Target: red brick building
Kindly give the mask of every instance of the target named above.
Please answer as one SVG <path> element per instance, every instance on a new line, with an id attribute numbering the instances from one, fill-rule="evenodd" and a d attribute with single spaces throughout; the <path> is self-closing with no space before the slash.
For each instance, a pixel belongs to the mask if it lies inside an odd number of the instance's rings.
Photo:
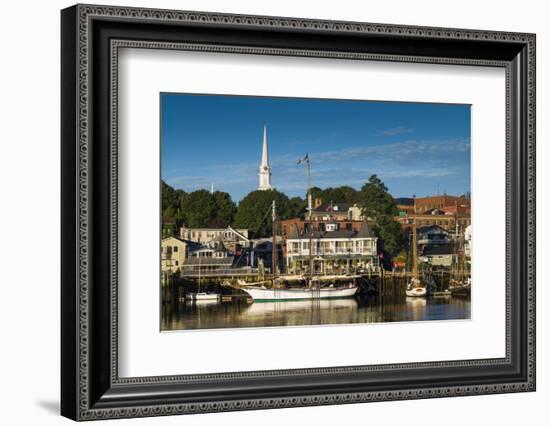
<path id="1" fill-rule="evenodd" d="M 454 233 L 458 226 L 458 230 L 464 230 L 467 226 L 471 224 L 471 206 L 470 199 L 463 196 L 453 196 L 445 194 L 430 197 L 412 198 L 399 198 L 395 200 L 399 213 L 395 218 L 402 226 L 405 231 L 410 227 L 414 217 L 417 227 L 439 226 L 449 232 Z"/>
<path id="2" fill-rule="evenodd" d="M 471 218 L 469 214 L 462 215 L 446 214 L 416 214 L 418 215 L 402 216 L 397 216 L 393 218 L 398 222 L 399 222 L 404 230 L 408 230 L 412 225 L 412 221 L 413 217 L 418 227 L 435 226 L 439 226 L 449 232 L 454 233 L 458 224 L 458 232 L 462 232 L 467 226 L 471 224 Z"/>
<path id="3" fill-rule="evenodd" d="M 414 199 L 415 213 L 418 214 L 423 214 L 435 209 L 438 209 L 444 211 L 445 208 L 453 208 L 457 206 L 461 209 L 466 209 L 469 211 L 471 204 L 469 199 L 463 196 L 453 196 L 444 194 L 430 197 L 420 197 Z"/>

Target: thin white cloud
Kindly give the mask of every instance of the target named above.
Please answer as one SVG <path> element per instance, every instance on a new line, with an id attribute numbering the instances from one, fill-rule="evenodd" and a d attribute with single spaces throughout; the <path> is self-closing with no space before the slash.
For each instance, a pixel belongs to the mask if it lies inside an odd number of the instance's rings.
<path id="1" fill-rule="evenodd" d="M 310 159 L 312 162 L 321 163 L 328 161 L 338 161 L 361 158 L 402 159 L 409 156 L 424 156 L 428 154 L 432 156 L 453 153 L 468 152 L 470 146 L 468 140 L 463 138 L 458 139 L 440 140 L 409 140 L 395 143 L 361 147 L 351 147 L 336 151 L 319 152 L 310 154 Z"/>
<path id="2" fill-rule="evenodd" d="M 355 147 L 348 147 L 335 151 L 309 151 L 309 157 L 311 161 L 313 185 L 321 187 L 348 185 L 359 189 L 372 174 L 377 174 L 383 180 L 389 179 L 393 180 L 421 178 L 445 178 L 449 176 L 460 176 L 464 173 L 464 156 L 469 154 L 470 146 L 469 139 L 465 138 L 442 140 L 408 140 L 394 143 Z M 258 176 L 258 162 L 241 162 L 236 164 L 217 164 L 205 165 L 198 174 L 187 176 L 182 173 L 178 176 L 165 178 L 170 185 L 189 191 L 204 188 L 209 188 L 212 183 L 216 189 L 229 192 L 237 200 L 244 194 L 256 188 Z M 300 155 L 289 153 L 275 157 L 270 160 L 273 171 L 272 183 L 277 189 L 292 195 L 306 193 L 307 177 L 304 166 L 296 164 Z"/>
<path id="3" fill-rule="evenodd" d="M 395 136 L 414 132 L 415 129 L 412 127 L 399 126 L 397 127 L 396 127 L 378 131 L 377 134 L 383 136 Z"/>

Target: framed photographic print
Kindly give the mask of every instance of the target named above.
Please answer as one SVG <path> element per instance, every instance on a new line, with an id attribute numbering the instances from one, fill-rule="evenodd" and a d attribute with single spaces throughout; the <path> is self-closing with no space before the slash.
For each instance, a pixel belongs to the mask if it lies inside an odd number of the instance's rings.
<path id="1" fill-rule="evenodd" d="M 148 416 L 527 391 L 535 391 L 535 37 L 531 34 L 83 5 L 62 10 L 62 414 L 76 420 Z"/>

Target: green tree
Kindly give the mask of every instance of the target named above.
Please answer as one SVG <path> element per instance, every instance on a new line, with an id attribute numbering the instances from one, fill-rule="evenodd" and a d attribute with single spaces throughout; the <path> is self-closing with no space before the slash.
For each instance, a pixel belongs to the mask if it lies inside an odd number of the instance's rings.
<path id="1" fill-rule="evenodd" d="M 164 212 L 167 208 L 172 207 L 174 214 L 178 207 L 179 202 L 178 195 L 174 189 L 163 181 L 161 181 L 161 199 L 162 211 Z"/>
<path id="2" fill-rule="evenodd" d="M 174 189 L 162 180 L 161 185 L 162 217 L 164 222 L 175 223 L 175 228 L 181 227 L 183 223 L 190 227 L 203 227 L 207 226 L 216 227 L 225 227 L 229 225 L 233 222 L 236 209 L 236 205 L 232 200 L 229 194 L 225 192 L 217 191 L 213 194 L 205 190 L 200 190 L 188 193 L 180 189 Z"/>
<path id="3" fill-rule="evenodd" d="M 175 216 L 176 217 L 176 221 L 178 228 L 184 223 L 185 223 L 184 211 L 184 207 L 186 204 L 188 200 L 189 196 L 189 194 L 182 190 L 178 189 L 179 190 L 175 190 L 175 192 L 177 196 L 177 208 Z"/>
<path id="4" fill-rule="evenodd" d="M 276 210 L 278 217 L 282 220 L 286 219 L 292 216 L 293 210 L 290 201 L 286 195 L 276 190 L 268 191 L 254 191 L 245 196 L 239 203 L 235 217 L 234 226 L 237 228 L 245 228 L 251 230 L 257 237 L 266 237 L 271 235 L 272 229 L 271 211 L 272 201 L 275 200 L 276 204 Z"/>
<path id="5" fill-rule="evenodd" d="M 380 240 L 381 244 L 380 248 L 391 257 L 397 254 L 402 249 L 405 242 L 404 235 L 400 224 L 394 220 L 394 216 L 398 213 L 392 196 L 389 194 L 388 189 L 380 179 L 376 175 L 372 175 L 367 182 L 361 189 L 358 195 L 359 203 L 363 216 L 373 223 L 373 230 Z"/>
<path id="6" fill-rule="evenodd" d="M 307 204 L 306 200 L 305 200 L 298 196 L 294 197 L 293 197 L 289 200 L 291 207 L 291 217 L 298 217 L 302 215 L 306 210 Z"/>
<path id="7" fill-rule="evenodd" d="M 323 203 L 330 203 L 331 201 L 334 203 L 347 203 L 352 204 L 356 203 L 358 198 L 358 194 L 356 190 L 349 186 L 342 186 L 338 187 L 330 187 L 323 189 L 316 187 L 312 187 L 311 191 L 313 199 L 320 198 L 322 199 Z"/>
<path id="8" fill-rule="evenodd" d="M 189 195 L 183 206 L 182 214 L 186 225 L 193 228 L 200 227 L 207 227 L 215 217 L 216 204 L 213 196 L 208 190 L 199 190 L 191 193 Z"/>
<path id="9" fill-rule="evenodd" d="M 382 242 L 382 250 L 391 256 L 394 256 L 401 252 L 405 243 L 405 237 L 401 225 L 390 216 L 381 216 L 378 223 L 375 226 L 375 230 Z"/>
<path id="10" fill-rule="evenodd" d="M 232 200 L 230 195 L 226 192 L 216 191 L 213 195 L 215 206 L 215 212 L 214 216 L 211 220 L 209 226 L 216 227 L 226 227 L 230 225 L 233 221 L 236 210 L 236 205 Z"/>
<path id="11" fill-rule="evenodd" d="M 358 191 L 356 191 L 353 187 L 347 186 L 342 186 L 338 188 L 337 189 L 341 195 L 340 198 L 341 196 L 342 201 L 337 201 L 339 202 L 343 202 L 353 204 L 357 202 L 358 200 Z"/>
<path id="12" fill-rule="evenodd" d="M 358 195 L 359 202 L 364 216 L 372 220 L 376 223 L 381 216 L 394 216 L 398 214 L 393 198 L 389 193 L 387 188 L 381 180 L 376 175 L 372 175 L 369 179 L 367 183 L 363 185 Z"/>
<path id="13" fill-rule="evenodd" d="M 318 187 L 315 186 L 311 188 L 311 193 L 313 201 L 314 200 L 317 198 L 323 198 L 325 195 L 324 190 Z M 307 198 L 307 193 L 306 195 L 306 200 Z"/>
<path id="14" fill-rule="evenodd" d="M 175 220 L 175 212 L 174 208 L 170 205 L 162 212 L 162 218 L 163 222 L 168 223 L 174 222 Z"/>
<path id="15" fill-rule="evenodd" d="M 161 180 L 161 207 L 163 222 L 174 222 L 178 228 L 184 222 L 183 211 L 183 205 L 188 195 L 186 192 L 180 189 L 176 190 Z"/>

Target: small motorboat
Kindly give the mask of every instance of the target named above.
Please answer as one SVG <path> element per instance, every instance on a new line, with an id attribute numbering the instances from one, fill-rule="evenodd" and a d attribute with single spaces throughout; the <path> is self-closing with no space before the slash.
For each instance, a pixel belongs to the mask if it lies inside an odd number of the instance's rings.
<path id="1" fill-rule="evenodd" d="M 218 293 L 196 292 L 198 293 L 190 293 L 186 294 L 185 299 L 189 301 L 193 301 L 212 300 L 219 300 L 221 296 L 219 293 Z"/>
<path id="2" fill-rule="evenodd" d="M 427 289 L 424 287 L 410 287 L 412 288 L 407 288 L 406 292 L 406 296 L 411 297 L 425 297 L 427 294 Z"/>
<path id="3" fill-rule="evenodd" d="M 471 283 L 470 278 L 469 278 L 464 281 L 457 280 L 453 279 L 452 278 L 450 282 L 449 289 L 450 293 L 454 296 L 469 296 L 471 292 Z"/>
<path id="4" fill-rule="evenodd" d="M 408 285 L 406 289 L 406 296 L 411 297 L 426 297 L 427 295 L 427 287 L 423 286 L 419 278 L 412 278 Z"/>

